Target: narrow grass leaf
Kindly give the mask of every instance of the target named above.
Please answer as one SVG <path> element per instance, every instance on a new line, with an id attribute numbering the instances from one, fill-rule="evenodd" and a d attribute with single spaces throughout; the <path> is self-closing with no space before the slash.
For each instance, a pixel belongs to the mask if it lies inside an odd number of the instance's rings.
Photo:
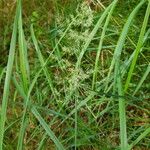
<path id="1" fill-rule="evenodd" d="M 53 131 L 49 128 L 49 126 L 42 117 L 36 109 L 35 107 L 32 107 L 32 112 L 37 119 L 45 130 L 50 137 L 53 142 L 55 143 L 56 147 L 60 150 L 65 150 L 65 149 L 58 139 L 55 135 Z"/>
<path id="2" fill-rule="evenodd" d="M 19 83 L 18 85 L 17 83 L 14 79 L 15 82 L 14 82 L 19 89 L 19 90 L 23 97 L 25 102 L 24 104 L 24 108 L 22 118 L 20 130 L 18 141 L 17 150 L 22 150 L 23 146 L 23 141 L 25 132 L 25 128 L 27 125 L 27 117 L 26 119 L 27 110 L 31 105 L 30 98 L 31 100 L 30 96 L 33 89 L 38 78 L 40 73 L 41 73 L 42 69 L 40 69 L 38 73 L 37 73 L 32 81 L 27 94 L 26 93 L 24 87 L 22 90 L 20 85 L 19 87 Z"/>
<path id="3" fill-rule="evenodd" d="M 111 17 L 114 9 L 116 5 L 117 1 L 118 0 L 115 0 L 113 4 L 112 5 L 111 9 L 108 14 L 106 21 L 104 25 L 100 39 L 100 40 L 97 53 L 96 56 L 95 65 L 93 73 L 92 89 L 93 91 L 94 89 L 95 83 L 97 75 L 98 69 L 99 58 L 103 43 L 105 35 L 105 33 L 106 31 Z"/>
<path id="4" fill-rule="evenodd" d="M 9 54 L 7 66 L 6 73 L 5 81 L 4 86 L 4 88 L 2 100 L 1 114 L 0 117 L 1 115 L 0 122 L 0 150 L 3 150 L 3 141 L 5 129 L 5 122 L 7 117 L 6 116 L 7 107 L 9 94 L 10 83 L 12 72 L 14 60 L 15 54 L 16 43 L 17 37 L 17 28 L 18 14 L 18 10 L 17 8 L 15 18 L 14 20 L 13 31 L 11 39 Z M 17 7 L 18 9 L 18 6 Z"/>
<path id="5" fill-rule="evenodd" d="M 110 81 L 110 77 L 113 69 L 114 69 L 114 65 L 115 65 L 117 59 L 119 61 L 120 60 L 120 56 L 122 52 L 122 49 L 124 45 L 128 31 L 131 24 L 133 20 L 133 19 L 137 13 L 138 11 L 145 2 L 145 0 L 142 0 L 135 8 L 130 15 L 127 20 L 124 26 L 120 36 L 116 47 L 114 53 L 113 58 L 111 62 L 111 63 L 107 77 L 107 79 L 105 87 L 105 91 L 107 90 L 109 81 Z M 116 63 L 116 68 L 115 71 L 116 69 L 115 77 L 116 75 L 117 77 L 118 68 L 117 70 L 118 66 Z M 118 79 L 116 77 L 114 78 Z"/>
<path id="6" fill-rule="evenodd" d="M 97 93 L 94 92 L 90 92 L 89 96 L 80 102 L 68 115 L 62 122 L 64 122 L 66 120 L 75 113 L 76 113 L 77 109 L 78 111 L 79 109 L 87 104 L 87 102 L 89 102 Z"/>
<path id="7" fill-rule="evenodd" d="M 23 28 L 22 21 L 22 0 L 20 0 L 18 1 L 19 5 L 18 3 L 19 7 L 19 12 L 18 27 L 18 31 L 19 35 L 18 39 L 19 43 L 19 54 L 20 64 L 20 68 L 22 76 L 23 84 L 24 87 L 26 92 L 27 92 L 29 83 L 29 79 L 28 78 L 29 76 L 27 72 L 29 72 L 26 70 L 30 69 L 28 67 L 27 54 L 26 45 L 25 41 Z"/>
<path id="8" fill-rule="evenodd" d="M 53 94 L 53 95 L 56 99 L 56 94 L 58 94 L 54 91 L 57 89 L 54 89 L 54 88 L 51 77 L 46 66 L 45 64 L 44 66 L 44 59 L 41 52 L 36 38 L 34 33 L 33 26 L 32 24 L 31 27 L 31 34 L 34 45 L 38 56 L 40 62 L 42 67 L 43 67 L 43 70 L 46 77 L 49 85 Z"/>
<path id="9" fill-rule="evenodd" d="M 23 146 L 24 141 L 24 137 L 27 125 L 28 125 L 28 118 L 22 117 L 21 127 L 20 128 L 18 140 L 17 150 L 21 150 L 24 149 Z"/>
<path id="10" fill-rule="evenodd" d="M 127 141 L 127 137 L 126 124 L 126 116 L 125 103 L 125 99 L 120 97 L 119 100 L 119 111 L 120 127 L 120 134 L 121 146 L 121 150 L 127 150 L 128 145 Z M 117 80 L 118 95 L 124 96 L 123 88 L 122 85 L 120 72 L 120 68 L 119 67 L 118 76 L 116 80 Z"/>
<path id="11" fill-rule="evenodd" d="M 29 76 L 29 67 L 27 55 L 27 50 L 26 43 L 24 35 L 22 19 L 22 0 L 20 0 L 18 1 L 19 9 L 19 14 L 18 25 L 18 29 L 19 37 L 18 35 L 19 49 L 19 61 L 20 59 L 19 65 L 20 63 L 21 78 L 23 82 L 23 90 L 27 95 L 29 83 L 30 74 Z M 28 123 L 26 116 L 26 107 L 28 106 L 24 105 L 25 108 L 24 109 L 22 117 L 20 130 L 18 138 L 18 141 L 17 150 L 22 150 L 23 148 L 23 143 L 26 127 Z M 24 99 L 24 103 L 26 104 L 27 103 L 27 99 Z"/>
<path id="12" fill-rule="evenodd" d="M 133 94 L 134 96 L 136 94 L 141 87 L 143 83 L 146 79 L 150 72 L 150 62 L 143 76 L 139 82 Z"/>
<path id="13" fill-rule="evenodd" d="M 128 150 L 130 150 L 138 143 L 143 139 L 149 134 L 150 134 L 150 127 L 148 127 L 137 139 L 130 144 Z"/>
<path id="14" fill-rule="evenodd" d="M 149 0 L 148 4 L 145 16 L 142 27 L 139 38 L 136 49 L 135 50 L 135 54 L 129 70 L 127 78 L 124 89 L 124 90 L 126 93 L 129 86 L 132 76 L 134 69 L 135 68 L 137 59 L 138 59 L 139 53 L 144 41 L 144 36 L 146 28 L 148 23 L 150 12 L 150 2 Z"/>
<path id="15" fill-rule="evenodd" d="M 6 68 L 0 68 L 0 85 L 2 80 L 2 79 L 6 71 Z"/>

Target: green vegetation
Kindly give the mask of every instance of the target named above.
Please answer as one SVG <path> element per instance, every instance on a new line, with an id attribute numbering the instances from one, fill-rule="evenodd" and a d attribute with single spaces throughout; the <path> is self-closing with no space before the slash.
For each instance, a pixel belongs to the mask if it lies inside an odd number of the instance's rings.
<path id="1" fill-rule="evenodd" d="M 0 34 L 1 32 L 0 54 L 0 98 L 1 102 L 0 113 L 0 150 L 36 150 L 73 150 L 81 149 L 104 150 L 150 150 L 150 106 L 149 102 L 150 98 L 150 31 L 150 0 L 133 0 L 129 1 L 117 0 L 100 2 L 100 0 L 76 0 L 72 1 L 68 0 L 48 0 L 26 1 L 18 0 L 13 2 L 5 1 L 1 1 Z"/>

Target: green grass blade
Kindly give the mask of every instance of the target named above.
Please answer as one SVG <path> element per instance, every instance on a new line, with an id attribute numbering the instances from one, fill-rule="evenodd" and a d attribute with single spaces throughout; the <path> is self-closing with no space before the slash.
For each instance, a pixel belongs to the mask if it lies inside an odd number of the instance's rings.
<path id="1" fill-rule="evenodd" d="M 146 79 L 150 72 L 150 62 L 143 76 L 139 82 L 133 94 L 134 96 L 136 94 L 142 85 L 143 83 Z"/>
<path id="2" fill-rule="evenodd" d="M 23 117 L 22 120 L 19 134 L 18 141 L 17 150 L 22 150 L 23 149 L 24 137 L 27 125 L 28 125 L 28 118 Z M 23 116 L 24 116 L 24 115 L 23 114 Z"/>
<path id="3" fill-rule="evenodd" d="M 22 74 L 23 85 L 25 89 L 25 90 L 27 93 L 29 82 L 28 76 L 29 78 L 28 71 L 29 68 L 28 67 L 27 54 L 26 45 L 25 41 L 23 28 L 22 17 L 22 0 L 20 0 L 18 1 L 19 5 L 18 3 L 19 7 L 19 12 L 18 27 L 18 31 L 19 35 L 18 39 L 19 43 L 19 52 L 20 66 L 21 76 Z"/>
<path id="4" fill-rule="evenodd" d="M 111 74 L 114 68 L 115 63 L 120 60 L 120 56 L 122 52 L 122 49 L 124 45 L 128 31 L 131 24 L 133 20 L 133 19 L 137 13 L 138 11 L 145 2 L 145 0 L 142 0 L 136 7 L 132 12 L 128 18 L 124 26 L 120 36 L 116 47 L 114 53 L 110 68 L 109 67 L 109 72 L 107 76 L 106 86 L 105 87 L 105 91 L 107 90 L 109 81 L 110 79 Z M 116 65 L 116 68 L 115 71 L 116 69 L 115 73 L 116 71 L 115 76 L 116 76 L 117 76 L 118 66 L 119 65 Z M 117 77 L 115 77 L 113 77 L 115 78 Z"/>
<path id="5" fill-rule="evenodd" d="M 9 54 L 7 66 L 6 73 L 5 81 L 4 86 L 4 88 L 2 100 L 1 114 L 0 117 L 1 115 L 0 122 L 0 150 L 3 150 L 3 141 L 5 129 L 5 122 L 7 117 L 6 116 L 7 107 L 9 94 L 10 83 L 12 72 L 14 60 L 15 54 L 16 43 L 17 37 L 17 28 L 18 14 L 18 10 L 17 8 L 16 13 L 13 27 L 13 31 L 11 39 Z M 18 9 L 18 6 L 17 7 Z"/>
<path id="6" fill-rule="evenodd" d="M 146 12 L 142 27 L 139 38 L 136 49 L 135 50 L 135 54 L 129 70 L 127 78 L 124 89 L 124 90 L 126 93 L 129 86 L 132 76 L 132 74 L 134 70 L 136 63 L 136 62 L 138 58 L 139 53 L 144 41 L 144 36 L 146 28 L 148 23 L 150 12 L 150 1 L 149 1 Z"/>
<path id="7" fill-rule="evenodd" d="M 37 73 L 32 81 L 28 91 L 27 96 L 24 88 L 22 90 L 20 85 L 19 87 L 19 85 L 16 81 L 14 77 L 14 81 L 16 82 L 14 82 L 17 88 L 18 86 L 19 90 L 23 97 L 25 102 L 24 105 L 24 110 L 23 112 L 21 124 L 20 131 L 19 135 L 18 140 L 17 150 L 22 150 L 23 146 L 23 141 L 25 132 L 25 128 L 27 125 L 27 117 L 26 119 L 27 110 L 30 105 L 30 96 L 33 89 L 38 78 L 40 73 L 41 73 L 42 69 L 39 69 L 41 70 Z"/>
<path id="8" fill-rule="evenodd" d="M 12 79 L 14 85 L 18 91 L 19 95 L 20 94 L 23 99 L 27 99 L 26 93 L 24 92 L 23 88 L 18 82 L 15 76 L 13 76 Z"/>
<path id="9" fill-rule="evenodd" d="M 20 63 L 19 61 L 20 66 L 21 76 L 23 83 L 24 92 L 26 93 L 28 92 L 29 80 L 30 75 L 29 74 L 29 67 L 27 55 L 27 50 L 26 43 L 24 35 L 22 19 L 22 0 L 20 0 L 18 1 L 19 9 L 19 13 L 18 26 L 18 30 L 19 36 L 18 34 L 19 50 L 19 57 Z M 22 150 L 23 148 L 23 141 L 26 128 L 27 124 L 27 118 L 25 117 L 26 115 L 26 107 L 27 107 L 25 104 L 25 106 L 23 113 L 21 124 L 18 140 L 17 150 Z M 27 99 L 23 99 L 26 105 L 27 103 Z"/>
<path id="10" fill-rule="evenodd" d="M 53 43 L 53 44 L 56 49 L 56 54 L 57 58 L 56 56 L 58 64 L 61 70 L 64 71 L 65 65 L 62 60 L 61 52 L 57 43 L 58 43 L 57 39 L 56 37 Z M 57 29 L 58 28 L 57 25 L 56 20 L 55 22 L 55 28 Z"/>
<path id="11" fill-rule="evenodd" d="M 121 150 L 127 150 L 128 145 L 127 141 L 127 137 L 126 124 L 126 116 L 125 103 L 125 99 L 123 98 L 119 98 L 119 111 L 120 127 L 120 134 L 121 146 Z M 117 80 L 117 82 L 118 94 L 122 96 L 124 95 L 123 89 L 122 85 L 120 71 L 119 74 L 116 80 Z"/>
<path id="12" fill-rule="evenodd" d="M 87 102 L 88 102 L 96 95 L 98 94 L 94 92 L 90 92 L 89 96 L 80 102 L 68 115 L 62 122 L 62 123 L 66 120 L 71 116 L 76 113 L 79 109 L 87 104 Z"/>
<path id="13" fill-rule="evenodd" d="M 135 50 L 131 55 L 127 61 L 126 59 L 121 67 L 121 77 L 123 78 L 125 75 L 133 59 L 135 52 Z M 149 32 L 150 34 L 150 29 L 148 29 L 147 33 L 145 35 L 144 39 L 144 43 L 143 44 L 148 40 Z M 113 76 L 110 76 L 110 79 L 108 80 L 112 81 L 113 80 Z M 113 84 L 114 86 L 114 84 L 113 82 L 111 86 L 109 86 L 108 92 L 109 90 L 110 89 Z M 136 46 L 133 42 L 133 45 L 136 49 Z M 142 52 L 143 49 L 141 48 L 140 52 Z"/>
<path id="14" fill-rule="evenodd" d="M 96 57 L 94 70 L 93 73 L 92 89 L 93 91 L 94 89 L 95 83 L 97 75 L 98 69 L 99 58 L 101 51 L 103 43 L 103 42 L 107 28 L 111 17 L 114 9 L 116 5 L 117 1 L 118 0 L 115 0 L 112 5 L 111 10 L 109 12 L 105 23 L 103 29 L 100 40 L 97 53 Z"/>
<path id="15" fill-rule="evenodd" d="M 130 150 L 138 143 L 143 139 L 149 134 L 150 134 L 150 127 L 146 129 L 137 139 L 130 144 L 128 150 Z"/>
<path id="16" fill-rule="evenodd" d="M 0 68 L 0 85 L 2 80 L 2 79 L 6 71 L 6 68 Z"/>
<path id="17" fill-rule="evenodd" d="M 33 26 L 32 24 L 31 27 L 31 35 L 35 48 L 40 62 L 42 67 L 43 67 L 43 70 L 46 77 L 49 85 L 53 94 L 53 95 L 56 99 L 56 91 L 55 93 L 56 88 L 55 90 L 54 88 L 51 77 L 48 71 L 48 70 L 44 64 L 44 59 L 41 52 L 36 38 L 34 33 Z"/>
<path id="18" fill-rule="evenodd" d="M 37 119 L 45 130 L 50 137 L 53 142 L 55 143 L 56 147 L 60 150 L 65 150 L 65 149 L 58 139 L 53 132 L 49 127 L 49 126 L 42 117 L 36 109 L 35 107 L 32 107 L 32 112 Z"/>

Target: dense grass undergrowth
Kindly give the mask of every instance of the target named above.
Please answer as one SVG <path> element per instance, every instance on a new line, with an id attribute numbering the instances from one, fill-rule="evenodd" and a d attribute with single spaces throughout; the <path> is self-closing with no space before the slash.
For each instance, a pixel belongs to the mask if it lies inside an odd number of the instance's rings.
<path id="1" fill-rule="evenodd" d="M 80 150 L 84 149 L 88 150 L 150 150 L 150 106 L 149 102 L 150 98 L 150 78 L 149 74 L 150 70 L 150 0 L 130 1 L 117 0 L 100 2 L 100 0 L 82 0 L 74 1 L 64 0 L 26 1 L 17 0 L 12 2 L 1 2 L 1 12 L 0 25 L 1 29 L 0 44 L 0 99 L 1 103 L 0 110 L 0 150 L 53 150 L 57 149 L 62 150 Z"/>

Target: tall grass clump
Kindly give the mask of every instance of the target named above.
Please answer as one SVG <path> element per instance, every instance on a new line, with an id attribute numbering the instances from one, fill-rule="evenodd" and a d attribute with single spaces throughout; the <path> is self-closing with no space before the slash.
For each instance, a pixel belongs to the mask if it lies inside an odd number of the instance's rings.
<path id="1" fill-rule="evenodd" d="M 149 40 L 150 32 L 149 27 L 150 1 L 146 0 L 127 2 L 123 5 L 117 0 L 111 2 L 89 1 L 82 1 L 74 2 L 64 1 L 64 5 L 60 0 L 53 1 L 49 7 L 49 1 L 31 1 L 34 10 L 30 15 L 27 6 L 29 5 L 27 1 L 18 0 L 16 3 L 16 10 L 10 44 L 7 66 L 0 67 L 0 93 L 3 89 L 1 110 L 0 119 L 0 150 L 7 149 L 15 149 L 19 150 L 26 149 L 36 149 L 40 150 L 55 149 L 63 150 L 78 149 L 98 149 L 107 150 L 118 149 L 122 150 L 141 149 L 149 149 L 149 137 L 150 131 L 149 120 L 149 84 L 147 84 L 149 77 L 150 68 L 149 55 Z"/>

